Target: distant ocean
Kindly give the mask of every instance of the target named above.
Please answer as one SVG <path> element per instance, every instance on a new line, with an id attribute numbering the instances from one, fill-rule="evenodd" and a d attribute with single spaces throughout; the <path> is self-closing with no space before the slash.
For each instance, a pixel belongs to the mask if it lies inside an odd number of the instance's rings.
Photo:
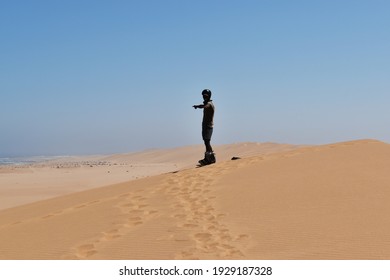
<path id="1" fill-rule="evenodd" d="M 31 157 L 0 157 L 0 165 L 24 165 L 42 162 L 45 161 L 52 160 L 60 158 L 59 156 L 33 156 Z"/>

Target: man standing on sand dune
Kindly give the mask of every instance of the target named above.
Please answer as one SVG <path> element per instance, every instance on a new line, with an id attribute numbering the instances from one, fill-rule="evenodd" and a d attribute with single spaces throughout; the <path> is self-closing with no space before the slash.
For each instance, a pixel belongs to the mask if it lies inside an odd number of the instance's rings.
<path id="1" fill-rule="evenodd" d="M 204 89 L 202 92 L 203 99 L 204 101 L 202 105 L 196 105 L 192 106 L 196 109 L 203 109 L 202 133 L 202 138 L 203 138 L 206 150 L 205 154 L 205 158 L 199 161 L 199 165 L 204 165 L 211 164 L 216 162 L 215 155 L 211 146 L 210 141 L 211 143 L 211 137 L 213 132 L 213 128 L 214 122 L 213 123 L 215 107 L 212 102 L 211 97 L 211 91 L 208 89 Z"/>

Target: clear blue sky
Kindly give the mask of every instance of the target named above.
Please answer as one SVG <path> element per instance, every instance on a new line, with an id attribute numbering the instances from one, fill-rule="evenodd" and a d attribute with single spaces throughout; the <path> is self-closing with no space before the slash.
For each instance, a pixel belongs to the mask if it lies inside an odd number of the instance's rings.
<path id="1" fill-rule="evenodd" d="M 200 132 L 202 112 L 190 106 L 201 103 L 201 89 L 211 88 L 216 109 L 215 128 L 212 143 L 217 144 L 247 141 L 304 144 L 318 144 L 365 138 L 373 138 L 390 143 L 390 1 L 367 0 L 281 1 L 274 0 L 238 1 L 217 0 L 199 1 L 157 1 L 139 0 L 117 1 L 49 0 L 26 1 L 0 1 L 0 155 L 44 155 L 91 154 L 127 152 L 151 148 L 175 147 L 202 143 Z"/>

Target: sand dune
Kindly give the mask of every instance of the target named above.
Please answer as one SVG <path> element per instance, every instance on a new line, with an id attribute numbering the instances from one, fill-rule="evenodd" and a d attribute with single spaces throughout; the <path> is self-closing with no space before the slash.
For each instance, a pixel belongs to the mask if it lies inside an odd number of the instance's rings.
<path id="1" fill-rule="evenodd" d="M 235 161 L 220 161 L 214 165 L 198 168 L 192 168 L 71 194 L 0 211 L 0 259 L 390 259 L 390 199 L 390 145 L 374 140 L 362 140 L 328 145 L 307 147 L 244 157 Z"/>
<path id="2" fill-rule="evenodd" d="M 156 149 L 134 153 L 99 156 L 80 156 L 66 157 L 34 164 L 18 166 L 0 166 L 0 210 L 71 193 L 147 177 L 194 167 L 203 155 L 204 145 L 182 147 L 174 149 Z M 216 146 L 217 157 L 218 161 L 224 161 L 234 156 L 242 157 L 267 154 L 277 151 L 285 151 L 295 149 L 299 146 L 294 145 L 270 143 L 239 143 L 226 145 Z"/>

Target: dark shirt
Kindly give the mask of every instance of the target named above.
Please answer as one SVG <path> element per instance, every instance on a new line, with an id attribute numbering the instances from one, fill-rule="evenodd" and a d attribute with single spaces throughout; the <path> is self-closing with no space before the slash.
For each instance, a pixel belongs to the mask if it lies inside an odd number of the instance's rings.
<path id="1" fill-rule="evenodd" d="M 202 125 L 205 126 L 212 128 L 214 124 L 214 122 L 213 121 L 215 108 L 211 100 L 209 101 L 204 103 L 203 114 L 203 120 Z"/>

